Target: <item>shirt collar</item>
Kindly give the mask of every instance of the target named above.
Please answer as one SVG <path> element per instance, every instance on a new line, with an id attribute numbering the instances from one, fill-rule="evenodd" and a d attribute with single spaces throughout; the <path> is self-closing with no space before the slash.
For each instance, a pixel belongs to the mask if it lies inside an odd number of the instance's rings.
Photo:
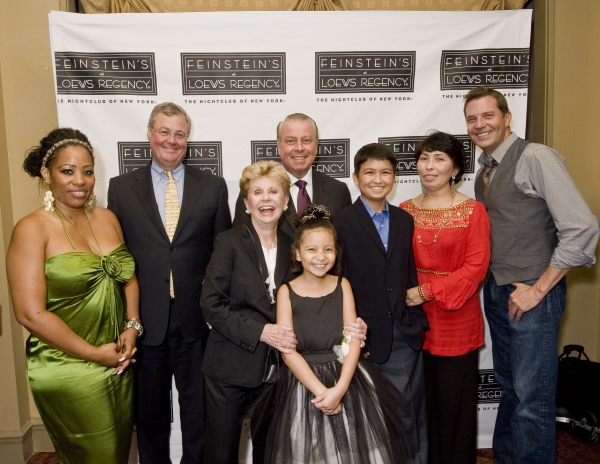
<path id="1" fill-rule="evenodd" d="M 179 181 L 180 177 L 184 174 L 184 164 L 182 163 L 178 166 L 172 170 L 172 174 L 175 181 Z M 165 173 L 163 168 L 162 168 L 153 160 L 151 164 L 151 171 L 160 176 L 159 178 L 163 177 L 167 177 Z"/>
<path id="2" fill-rule="evenodd" d="M 307 185 L 311 186 L 313 185 L 312 180 L 313 177 L 312 166 L 307 173 L 301 180 L 304 180 L 307 184 Z M 300 180 L 288 172 L 288 175 L 290 179 L 292 185 L 296 185 L 295 184 L 296 181 Z"/>
<path id="3" fill-rule="evenodd" d="M 359 199 L 360 198 L 371 218 L 376 214 L 378 213 L 370 207 L 360 195 Z M 383 209 L 381 214 L 385 215 L 389 215 L 388 203 L 386 199 L 385 205 Z"/>
<path id="4" fill-rule="evenodd" d="M 518 136 L 512 132 L 509 137 L 489 156 L 482 152 L 478 159 L 479 165 L 484 168 L 491 163 L 492 158 L 497 161 L 498 164 L 500 164 L 503 158 L 510 147 L 517 140 Z"/>

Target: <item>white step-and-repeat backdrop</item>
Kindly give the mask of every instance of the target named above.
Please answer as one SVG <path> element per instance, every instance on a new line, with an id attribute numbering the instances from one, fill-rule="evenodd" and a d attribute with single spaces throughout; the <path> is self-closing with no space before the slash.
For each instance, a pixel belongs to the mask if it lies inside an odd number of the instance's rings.
<path id="1" fill-rule="evenodd" d="M 96 191 L 100 205 L 105 204 L 108 179 L 146 164 L 151 156 L 146 136 L 148 116 L 154 104 L 170 100 L 184 107 L 195 124 L 188 143 L 188 163 L 226 178 L 232 210 L 238 191 L 238 181 L 243 167 L 259 159 L 277 159 L 275 126 L 288 114 L 302 111 L 317 120 L 321 140 L 315 168 L 348 184 L 354 200 L 359 193 L 351 181 L 353 155 L 362 145 L 378 141 L 389 145 L 397 155 L 396 186 L 389 199 L 394 205 L 419 193 L 420 187 L 413 156 L 415 145 L 431 128 L 451 133 L 463 141 L 467 154 L 467 173 L 458 189 L 472 197 L 478 150 L 468 138 L 462 111 L 464 94 L 477 85 L 488 85 L 505 93 L 513 115 L 511 129 L 522 137 L 525 133 L 530 49 L 531 10 L 484 12 L 255 12 L 83 15 L 55 12 L 49 14 L 59 125 L 77 128 L 88 136 L 96 152 Z M 493 377 L 489 334 L 486 327 L 486 346 L 480 355 L 479 447 L 490 447 L 499 391 Z M 180 456 L 177 415 L 173 428 L 172 458 Z"/>

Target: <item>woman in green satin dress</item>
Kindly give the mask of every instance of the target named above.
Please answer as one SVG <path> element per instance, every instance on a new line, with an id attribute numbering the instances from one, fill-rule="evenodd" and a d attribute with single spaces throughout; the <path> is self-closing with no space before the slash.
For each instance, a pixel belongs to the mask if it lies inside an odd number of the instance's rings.
<path id="1" fill-rule="evenodd" d="M 29 152 L 23 167 L 31 176 L 42 178 L 49 188 L 44 201 L 45 206 L 22 219 L 15 226 L 7 254 L 7 270 L 16 319 L 31 332 L 26 348 L 27 374 L 35 402 L 61 462 L 65 464 L 114 464 L 127 463 L 131 439 L 132 418 L 133 372 L 126 369 L 134 360 L 136 338 L 143 331 L 138 314 L 139 292 L 134 270 L 134 262 L 123 242 L 123 235 L 116 217 L 107 209 L 95 207 L 93 153 L 87 137 L 77 130 L 62 128 L 53 131 L 41 140 L 40 145 Z"/>

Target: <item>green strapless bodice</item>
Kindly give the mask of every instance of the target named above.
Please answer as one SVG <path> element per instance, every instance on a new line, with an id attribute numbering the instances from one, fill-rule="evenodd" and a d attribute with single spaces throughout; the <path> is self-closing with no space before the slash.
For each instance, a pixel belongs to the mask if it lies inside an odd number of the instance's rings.
<path id="1" fill-rule="evenodd" d="M 120 375 L 112 375 L 114 370 L 69 355 L 48 345 L 34 336 L 29 336 L 26 349 L 28 377 L 33 396 L 47 430 L 52 439 L 61 463 L 126 463 L 130 444 L 132 417 L 133 374 L 131 368 Z M 57 315 L 78 335 L 94 346 L 115 342 L 123 328 L 126 317 L 122 288 L 134 274 L 134 259 L 122 243 L 104 257 L 85 252 L 72 252 L 53 256 L 44 263 L 47 288 L 47 310 Z"/>

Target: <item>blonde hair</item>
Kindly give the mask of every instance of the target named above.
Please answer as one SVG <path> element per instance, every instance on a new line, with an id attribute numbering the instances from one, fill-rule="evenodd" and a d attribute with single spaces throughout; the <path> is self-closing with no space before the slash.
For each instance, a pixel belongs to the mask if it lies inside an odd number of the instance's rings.
<path id="1" fill-rule="evenodd" d="M 277 162 L 269 160 L 263 160 L 255 163 L 244 168 L 239 183 L 239 187 L 242 194 L 243 198 L 247 198 L 249 191 L 249 185 L 251 181 L 266 176 L 278 181 L 282 189 L 285 196 L 289 198 L 290 192 L 290 185 L 291 185 L 289 177 L 283 166 Z"/>

